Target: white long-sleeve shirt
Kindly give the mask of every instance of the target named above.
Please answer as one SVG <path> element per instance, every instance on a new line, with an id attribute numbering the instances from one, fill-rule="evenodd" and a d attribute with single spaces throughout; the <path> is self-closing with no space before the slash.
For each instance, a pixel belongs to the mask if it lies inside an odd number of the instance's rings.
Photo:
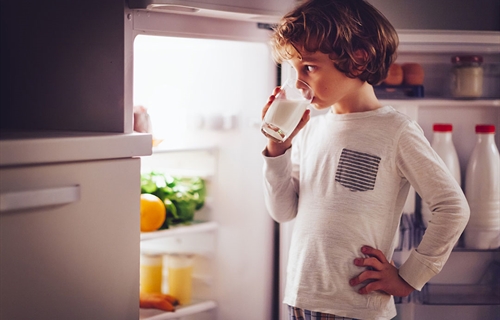
<path id="1" fill-rule="evenodd" d="M 362 319 L 390 319 L 396 315 L 395 306 L 391 296 L 378 292 L 362 295 L 357 292 L 360 286 L 350 287 L 349 280 L 365 269 L 352 264 L 354 259 L 361 256 L 360 248 L 365 244 L 381 250 L 390 262 L 396 243 L 396 235 L 405 202 L 411 185 L 429 205 L 433 215 L 422 241 L 399 269 L 400 276 L 412 286 L 418 290 L 441 270 L 456 242 L 464 229 L 469 217 L 469 208 L 463 192 L 438 155 L 434 152 L 417 123 L 390 107 L 383 107 L 373 111 L 345 114 L 335 114 L 331 112 L 313 118 L 293 141 L 293 146 L 279 157 L 264 157 L 265 200 L 269 212 L 276 221 L 283 222 L 295 219 L 289 254 L 284 303 L 297 307 L 343 316 Z"/>

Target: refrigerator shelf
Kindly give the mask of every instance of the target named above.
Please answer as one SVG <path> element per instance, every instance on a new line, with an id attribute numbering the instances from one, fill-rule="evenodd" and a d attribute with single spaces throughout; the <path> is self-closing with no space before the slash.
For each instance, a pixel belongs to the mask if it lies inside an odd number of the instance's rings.
<path id="1" fill-rule="evenodd" d="M 203 221 L 195 221 L 189 225 L 175 226 L 168 229 L 155 231 L 151 232 L 141 232 L 141 241 L 144 241 L 169 237 L 191 234 L 206 232 L 215 231 L 218 227 L 218 223 L 211 221 L 207 222 Z"/>
<path id="2" fill-rule="evenodd" d="M 204 145 L 198 144 L 194 145 L 186 144 L 182 144 L 164 143 L 166 144 L 161 144 L 157 146 L 152 149 L 153 154 L 160 153 L 166 153 L 189 152 L 204 151 L 211 152 L 215 152 L 218 148 L 212 145 Z"/>
<path id="3" fill-rule="evenodd" d="M 500 252 L 500 248 L 484 249 L 476 249 L 464 247 L 463 239 L 459 239 L 458 244 L 454 247 L 452 252 L 457 254 L 476 253 L 491 253 Z M 421 241 L 426 230 L 426 228 L 420 220 L 416 220 L 413 226 L 414 230 L 413 235 L 413 248 L 417 248 Z"/>
<path id="4" fill-rule="evenodd" d="M 418 98 L 422 99 L 424 96 L 424 85 L 391 85 L 382 84 L 374 86 L 374 90 L 376 95 L 378 99 L 405 99 Z"/>
<path id="5" fill-rule="evenodd" d="M 187 316 L 215 309 L 218 305 L 213 301 L 209 300 L 207 301 L 196 301 L 189 305 L 185 306 L 178 307 L 175 312 L 166 312 L 161 310 L 155 309 L 140 309 L 140 320 L 155 320 L 178 319 Z"/>
<path id="6" fill-rule="evenodd" d="M 426 52 L 441 53 L 452 53 L 456 52 L 469 53 L 494 53 L 500 51 L 500 32 L 494 31 L 475 31 L 453 30 L 413 30 L 399 29 L 398 33 L 400 44 L 397 51 L 401 52 L 426 53 Z"/>
<path id="7" fill-rule="evenodd" d="M 426 305 L 500 305 L 500 287 L 492 285 L 460 285 L 446 284 L 448 285 L 427 284 L 421 292 L 416 292 L 416 300 L 420 303 Z"/>
<path id="8" fill-rule="evenodd" d="M 400 99 L 380 99 L 381 104 L 386 105 L 391 105 L 395 106 L 402 105 L 412 105 L 420 107 L 448 107 L 452 106 L 456 108 L 457 107 L 500 107 L 500 99 L 457 99 L 435 98 L 421 98 L 419 99 L 402 100 Z"/>

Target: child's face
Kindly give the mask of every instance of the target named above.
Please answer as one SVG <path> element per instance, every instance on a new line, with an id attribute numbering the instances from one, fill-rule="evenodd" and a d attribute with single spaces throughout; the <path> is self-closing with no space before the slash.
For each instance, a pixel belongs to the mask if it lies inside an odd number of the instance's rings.
<path id="1" fill-rule="evenodd" d="M 292 65 L 296 72 L 297 78 L 307 83 L 314 90 L 314 98 L 312 101 L 313 106 L 319 110 L 331 107 L 331 106 L 357 94 L 357 90 L 363 82 L 357 78 L 353 79 L 348 77 L 334 66 L 334 62 L 330 59 L 328 55 L 318 51 L 313 53 L 306 52 L 301 54 L 302 59 L 299 58 L 299 54 L 287 61 Z"/>

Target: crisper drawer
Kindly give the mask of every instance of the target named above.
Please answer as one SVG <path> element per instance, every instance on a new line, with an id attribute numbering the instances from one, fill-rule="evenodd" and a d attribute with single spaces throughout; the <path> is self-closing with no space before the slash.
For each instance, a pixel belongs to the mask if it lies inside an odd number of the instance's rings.
<path id="1" fill-rule="evenodd" d="M 1 195 L 0 234 L 0 319 L 19 320 L 34 319 L 40 320 L 49 319 L 118 319 L 139 319 L 139 256 L 140 232 L 139 227 L 140 159 L 129 159 L 94 161 L 23 167 L 1 168 L 0 191 Z"/>

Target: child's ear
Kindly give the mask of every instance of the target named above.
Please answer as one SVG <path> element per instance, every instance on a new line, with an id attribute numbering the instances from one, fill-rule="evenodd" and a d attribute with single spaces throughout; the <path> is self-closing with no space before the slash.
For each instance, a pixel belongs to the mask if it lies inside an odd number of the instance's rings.
<path id="1" fill-rule="evenodd" d="M 353 70 L 353 74 L 356 76 L 360 75 L 365 69 L 367 64 L 368 57 L 368 53 L 364 50 L 363 49 L 359 49 L 355 51 L 354 50 L 354 55 L 353 55 L 357 66 L 358 66 L 356 70 Z"/>

